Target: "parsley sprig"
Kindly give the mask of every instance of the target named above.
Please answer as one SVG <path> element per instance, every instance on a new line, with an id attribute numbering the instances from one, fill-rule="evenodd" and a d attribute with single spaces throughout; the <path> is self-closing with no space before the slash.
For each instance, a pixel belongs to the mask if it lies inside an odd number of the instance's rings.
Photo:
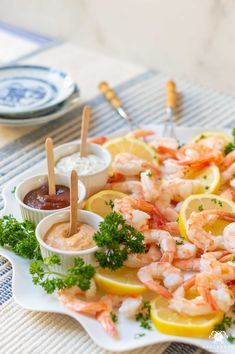
<path id="1" fill-rule="evenodd" d="M 144 301 L 143 305 L 141 309 L 141 312 L 136 315 L 136 321 L 138 321 L 140 322 L 140 326 L 145 329 L 151 330 L 152 329 L 151 325 L 151 321 L 150 316 L 151 306 L 149 301 Z"/>
<path id="2" fill-rule="evenodd" d="M 233 138 L 233 142 L 230 142 L 225 146 L 224 153 L 226 155 L 235 149 L 235 128 L 233 128 L 232 131 Z"/>
<path id="3" fill-rule="evenodd" d="M 5 215 L 0 220 L 0 246 L 8 247 L 14 252 L 18 255 L 24 258 L 33 259 L 41 259 L 40 249 L 39 244 L 36 238 L 35 233 L 35 225 L 31 221 L 25 220 L 21 222 L 17 220 L 11 215 Z"/>
<path id="4" fill-rule="evenodd" d="M 121 267 L 127 258 L 129 253 L 141 253 L 145 251 L 144 237 L 141 233 L 137 231 L 131 226 L 126 223 L 122 215 L 115 212 L 111 212 L 100 224 L 99 230 L 95 233 L 93 237 L 97 245 L 103 249 L 100 251 L 96 252 L 96 258 L 101 267 L 105 268 L 109 268 L 115 270 Z"/>
<path id="5" fill-rule="evenodd" d="M 93 266 L 85 263 L 83 259 L 79 258 L 79 257 L 74 259 L 74 266 L 68 269 L 67 273 L 65 274 L 58 272 L 53 271 L 50 266 L 56 265 L 60 265 L 61 261 L 57 255 L 53 255 L 53 256 L 45 258 L 44 260 L 36 260 L 30 264 L 30 273 L 32 276 L 33 284 L 42 286 L 45 291 L 49 294 L 53 293 L 56 290 L 60 290 L 74 286 L 79 286 L 80 289 L 84 291 L 88 290 L 90 287 L 90 279 L 95 275 L 95 270 Z"/>

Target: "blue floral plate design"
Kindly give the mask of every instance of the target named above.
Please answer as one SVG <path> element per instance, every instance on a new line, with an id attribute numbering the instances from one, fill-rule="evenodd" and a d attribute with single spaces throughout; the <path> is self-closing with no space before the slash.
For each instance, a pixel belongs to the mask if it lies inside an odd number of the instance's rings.
<path id="1" fill-rule="evenodd" d="M 35 114 L 45 114 L 62 104 L 71 97 L 75 90 L 75 84 L 67 74 L 56 69 L 47 67 L 28 65 L 16 65 L 12 66 L 0 67 L 0 116 L 18 116 L 22 117 L 31 116 Z"/>

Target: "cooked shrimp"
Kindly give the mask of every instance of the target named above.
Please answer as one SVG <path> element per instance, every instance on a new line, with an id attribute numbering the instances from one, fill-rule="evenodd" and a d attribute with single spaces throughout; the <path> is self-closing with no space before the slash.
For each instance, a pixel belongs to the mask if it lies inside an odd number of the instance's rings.
<path id="1" fill-rule="evenodd" d="M 60 291 L 59 292 L 59 299 L 65 306 L 67 308 L 72 311 L 74 311 L 80 313 L 88 313 L 92 315 L 93 313 L 93 315 L 98 312 L 106 310 L 108 308 L 107 303 L 101 300 L 97 301 L 90 302 L 79 299 L 76 294 L 71 293 L 66 290 L 62 290 Z"/>
<path id="2" fill-rule="evenodd" d="M 235 253 L 235 222 L 232 222 L 224 228 L 223 232 L 224 246 L 227 251 L 231 253 Z"/>
<path id="3" fill-rule="evenodd" d="M 178 214 L 171 205 L 172 201 L 180 201 L 186 198 L 192 194 L 198 193 L 202 183 L 198 180 L 184 179 L 177 178 L 172 180 L 166 181 L 160 186 L 159 191 L 159 197 L 156 202 L 156 206 L 165 217 L 169 221 L 176 221 L 178 217 Z"/>
<path id="4" fill-rule="evenodd" d="M 221 173 L 222 180 L 222 184 L 224 184 L 231 180 L 232 179 L 234 179 L 235 173 L 235 162 L 232 163 L 232 164 Z"/>
<path id="5" fill-rule="evenodd" d="M 158 152 L 159 147 L 165 147 L 176 151 L 178 147 L 178 143 L 176 139 L 169 137 L 159 137 L 155 140 L 150 142 L 151 147 L 152 145 Z"/>
<path id="6" fill-rule="evenodd" d="M 175 138 L 162 137 L 160 137 L 155 140 L 151 142 L 150 141 L 150 146 L 154 147 L 158 154 L 158 158 L 161 163 L 167 159 L 172 158 L 170 157 L 176 158 L 177 155 L 178 143 Z"/>
<path id="7" fill-rule="evenodd" d="M 163 224 L 162 216 L 153 205 L 141 199 L 135 199 L 128 196 L 120 199 L 115 199 L 114 204 L 114 211 L 121 214 L 125 219 L 128 223 L 140 231 L 148 230 L 149 226 L 149 221 L 152 214 L 158 217 L 158 226 Z"/>
<path id="8" fill-rule="evenodd" d="M 235 150 L 232 151 L 224 157 L 222 164 L 222 168 L 226 169 L 227 168 L 235 162 Z"/>
<path id="9" fill-rule="evenodd" d="M 137 275 L 140 280 L 146 287 L 155 292 L 169 299 L 172 297 L 171 291 L 175 290 L 178 286 L 182 284 L 184 279 L 182 274 L 180 270 L 176 268 L 169 263 L 165 262 L 154 262 L 139 269 Z M 162 285 L 158 284 L 160 280 L 164 284 Z"/>
<path id="10" fill-rule="evenodd" d="M 195 278 L 195 285 L 199 293 L 203 298 L 210 306 L 214 310 L 221 310 L 227 312 L 234 303 L 234 299 L 231 291 L 228 287 L 219 276 L 215 275 L 215 274 L 203 272 L 204 273 L 198 273 Z"/>
<path id="11" fill-rule="evenodd" d="M 219 193 L 221 196 L 233 201 L 235 200 L 235 189 L 233 187 L 229 187 Z"/>
<path id="12" fill-rule="evenodd" d="M 143 137 L 143 138 L 154 135 L 156 133 L 153 130 L 139 129 L 136 130 L 131 132 L 126 135 L 128 137 L 139 138 Z"/>
<path id="13" fill-rule="evenodd" d="M 151 230 L 146 231 L 142 234 L 144 234 L 145 241 L 147 244 L 150 243 L 154 242 L 158 244 L 161 251 L 163 255 L 161 259 L 162 262 L 167 262 L 172 263 L 173 260 L 176 252 L 176 243 L 175 239 L 171 236 L 169 232 L 162 230 L 151 229 Z"/>
<path id="14" fill-rule="evenodd" d="M 155 175 L 159 176 L 160 174 L 160 170 L 150 162 L 142 159 L 132 154 L 123 152 L 116 155 L 112 164 L 112 168 L 114 172 L 117 172 L 122 174 L 126 176 L 133 176 L 138 175 L 143 171 L 147 169 L 150 169 Z"/>
<path id="15" fill-rule="evenodd" d="M 58 293 L 62 296 L 74 297 L 81 296 L 85 296 L 86 299 L 90 299 L 95 297 L 96 293 L 96 284 L 93 278 L 90 281 L 90 287 L 88 290 L 84 291 L 81 290 L 78 286 L 74 286 L 70 288 L 64 290 L 60 290 Z"/>
<path id="16" fill-rule="evenodd" d="M 167 231 L 173 236 L 179 236 L 180 234 L 179 225 L 177 221 L 172 221 L 174 222 L 165 222 L 165 223 L 161 228 L 165 230 L 166 231 Z"/>
<path id="17" fill-rule="evenodd" d="M 169 308 L 178 312 L 178 313 L 187 315 L 191 316 L 195 316 L 211 314 L 213 311 L 207 302 L 200 296 L 198 296 L 192 299 L 189 299 L 185 298 L 186 294 L 186 290 L 191 287 L 191 283 L 189 287 L 185 285 L 187 282 L 186 283 L 177 288 L 177 290 L 173 293 L 173 297 L 169 300 Z"/>
<path id="18" fill-rule="evenodd" d="M 121 305 L 119 309 L 119 313 L 124 314 L 125 317 L 130 318 L 136 315 L 139 311 L 141 307 L 143 299 L 142 296 L 137 296 L 139 297 L 129 297 L 124 300 Z"/>
<path id="19" fill-rule="evenodd" d="M 172 264 L 176 267 L 184 271 L 189 271 L 187 272 L 193 271 L 191 272 L 196 272 L 200 271 L 200 258 L 196 258 L 192 257 L 193 258 L 183 259 L 174 259 Z"/>
<path id="20" fill-rule="evenodd" d="M 162 255 L 159 249 L 156 245 L 153 244 L 152 243 L 146 253 L 134 254 L 129 254 L 127 259 L 124 263 L 125 266 L 131 268 L 140 268 L 150 263 L 155 261 L 159 261 Z"/>
<path id="21" fill-rule="evenodd" d="M 222 161 L 223 155 L 221 151 L 211 149 L 202 145 L 198 145 L 197 143 L 190 143 L 186 145 L 185 145 L 181 148 L 178 151 L 177 157 L 179 161 L 178 162 L 179 165 L 189 165 L 195 167 L 199 166 L 201 168 L 213 162 L 217 164 L 218 164 Z"/>
<path id="22" fill-rule="evenodd" d="M 150 216 L 147 212 L 148 210 L 144 211 L 143 206 L 139 200 L 129 197 L 125 197 L 123 198 L 114 200 L 114 211 L 121 214 L 127 222 L 138 230 L 140 231 L 146 229 L 148 229 L 148 222 L 150 218 Z"/>
<path id="23" fill-rule="evenodd" d="M 159 196 L 159 187 L 155 177 L 152 173 L 151 170 L 147 170 L 147 171 L 141 173 L 140 177 L 141 181 L 142 188 L 143 194 L 144 199 L 149 202 L 154 203 Z"/>
<path id="24" fill-rule="evenodd" d="M 216 135 L 211 135 L 213 136 L 208 136 L 204 137 L 196 142 L 197 144 L 205 147 L 208 148 L 215 150 L 223 151 L 225 147 L 226 143 L 224 139 Z"/>
<path id="25" fill-rule="evenodd" d="M 118 337 L 118 331 L 116 325 L 113 320 L 111 314 L 112 311 L 120 306 L 123 300 L 123 297 L 112 295 L 106 295 L 101 298 L 101 300 L 106 304 L 107 308 L 101 311 L 96 314 L 96 318 L 101 324 L 107 333 L 112 337 Z"/>
<path id="26" fill-rule="evenodd" d="M 180 259 L 188 259 L 193 257 L 196 258 L 197 248 L 195 245 L 188 241 L 179 237 L 174 237 L 174 238 L 176 242 L 176 249 L 175 258 Z"/>
<path id="27" fill-rule="evenodd" d="M 139 181 L 132 180 L 128 180 L 128 181 L 119 182 L 109 183 L 106 184 L 105 189 L 119 191 L 128 194 L 130 194 L 133 198 L 142 199 L 144 198 L 142 183 Z"/>
<path id="28" fill-rule="evenodd" d="M 224 249 L 224 236 L 222 235 L 215 236 L 210 232 L 208 232 L 203 228 L 207 225 L 213 224 L 216 220 L 220 219 L 232 222 L 235 221 L 235 214 L 226 212 L 221 210 L 212 209 L 210 210 L 205 210 L 199 213 L 193 212 L 189 218 L 186 225 L 188 238 L 193 243 L 199 248 L 205 251 L 213 251 L 219 249 Z"/>
<path id="29" fill-rule="evenodd" d="M 220 277 L 225 281 L 227 282 L 228 281 L 235 280 L 235 265 L 233 262 L 229 262 L 229 259 L 227 258 L 227 263 L 221 262 L 221 256 L 224 261 L 228 255 L 225 256 L 226 252 L 222 251 L 218 251 L 220 252 L 209 252 L 205 253 L 201 256 L 200 265 L 200 270 L 203 272 L 207 272 L 212 273 Z"/>
<path id="30" fill-rule="evenodd" d="M 89 138 L 88 141 L 90 143 L 98 144 L 101 145 L 105 143 L 108 139 L 107 137 L 103 136 L 96 136 L 98 137 Z"/>

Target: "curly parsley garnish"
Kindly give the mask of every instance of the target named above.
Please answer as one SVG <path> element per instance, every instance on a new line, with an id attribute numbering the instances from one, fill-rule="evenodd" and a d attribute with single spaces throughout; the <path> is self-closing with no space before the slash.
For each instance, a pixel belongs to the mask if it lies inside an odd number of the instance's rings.
<path id="1" fill-rule="evenodd" d="M 233 128 L 232 131 L 233 138 L 233 142 L 229 142 L 225 147 L 224 150 L 224 154 L 226 155 L 235 149 L 235 128 Z"/>
<path id="2" fill-rule="evenodd" d="M 16 190 L 16 186 L 15 185 L 11 191 L 12 194 L 14 194 Z"/>
<path id="3" fill-rule="evenodd" d="M 118 318 L 117 314 L 111 311 L 110 314 L 111 318 L 114 323 L 117 323 L 118 322 Z"/>
<path id="4" fill-rule="evenodd" d="M 140 326 L 145 329 L 151 330 L 152 329 L 151 325 L 151 321 L 150 316 L 151 306 L 149 301 L 144 301 L 141 311 L 141 312 L 136 315 L 136 321 L 138 321 L 140 322 Z"/>
<path id="5" fill-rule="evenodd" d="M 176 240 L 176 245 L 184 245 L 184 238 L 182 237 L 181 236 L 179 240 Z"/>
<path id="6" fill-rule="evenodd" d="M 39 260 L 35 261 L 30 264 L 30 273 L 32 276 L 33 284 L 42 286 L 46 293 L 50 294 L 57 290 L 61 290 L 66 288 L 70 288 L 74 286 L 79 286 L 80 289 L 84 291 L 88 290 L 90 287 L 90 281 L 95 274 L 95 270 L 93 266 L 85 263 L 83 259 L 79 258 L 79 257 L 74 259 L 74 266 L 68 269 L 66 274 L 54 271 L 49 268 L 53 265 L 60 265 L 61 261 L 57 255 L 53 255 L 53 256 L 45 258 L 44 260 Z"/>
<path id="7" fill-rule="evenodd" d="M 198 207 L 198 211 L 202 212 L 204 209 L 202 204 L 201 203 Z"/>
<path id="8" fill-rule="evenodd" d="M 103 249 L 100 251 L 96 252 L 96 258 L 101 267 L 105 268 L 109 268 L 115 270 L 121 267 L 127 258 L 129 253 L 143 253 L 145 250 L 144 237 L 141 233 L 137 231 L 131 226 L 126 223 L 122 215 L 115 212 L 111 212 L 100 224 L 99 230 L 95 233 L 93 237 L 97 245 Z"/>
<path id="9" fill-rule="evenodd" d="M 114 203 L 113 200 L 108 200 L 110 201 L 105 201 L 105 204 L 111 207 L 112 211 L 114 207 Z"/>
<path id="10" fill-rule="evenodd" d="M 0 220 L 0 245 L 4 247 L 8 247 L 14 252 L 18 255 L 24 258 L 33 259 L 41 259 L 40 249 L 39 244 L 36 238 L 35 233 L 35 225 L 30 221 L 25 220 L 21 221 L 16 220 L 12 215 L 5 215 Z"/>

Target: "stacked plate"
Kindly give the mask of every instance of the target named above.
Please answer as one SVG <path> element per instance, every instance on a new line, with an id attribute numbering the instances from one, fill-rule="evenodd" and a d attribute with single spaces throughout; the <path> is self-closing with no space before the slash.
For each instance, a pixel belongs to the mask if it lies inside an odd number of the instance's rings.
<path id="1" fill-rule="evenodd" d="M 39 66 L 25 65 L 17 65 L 13 66 L 0 67 L 0 125 L 11 126 L 26 126 L 42 124 L 57 119 L 77 107 L 80 103 L 79 89 L 69 76 L 63 72 L 52 68 Z"/>

